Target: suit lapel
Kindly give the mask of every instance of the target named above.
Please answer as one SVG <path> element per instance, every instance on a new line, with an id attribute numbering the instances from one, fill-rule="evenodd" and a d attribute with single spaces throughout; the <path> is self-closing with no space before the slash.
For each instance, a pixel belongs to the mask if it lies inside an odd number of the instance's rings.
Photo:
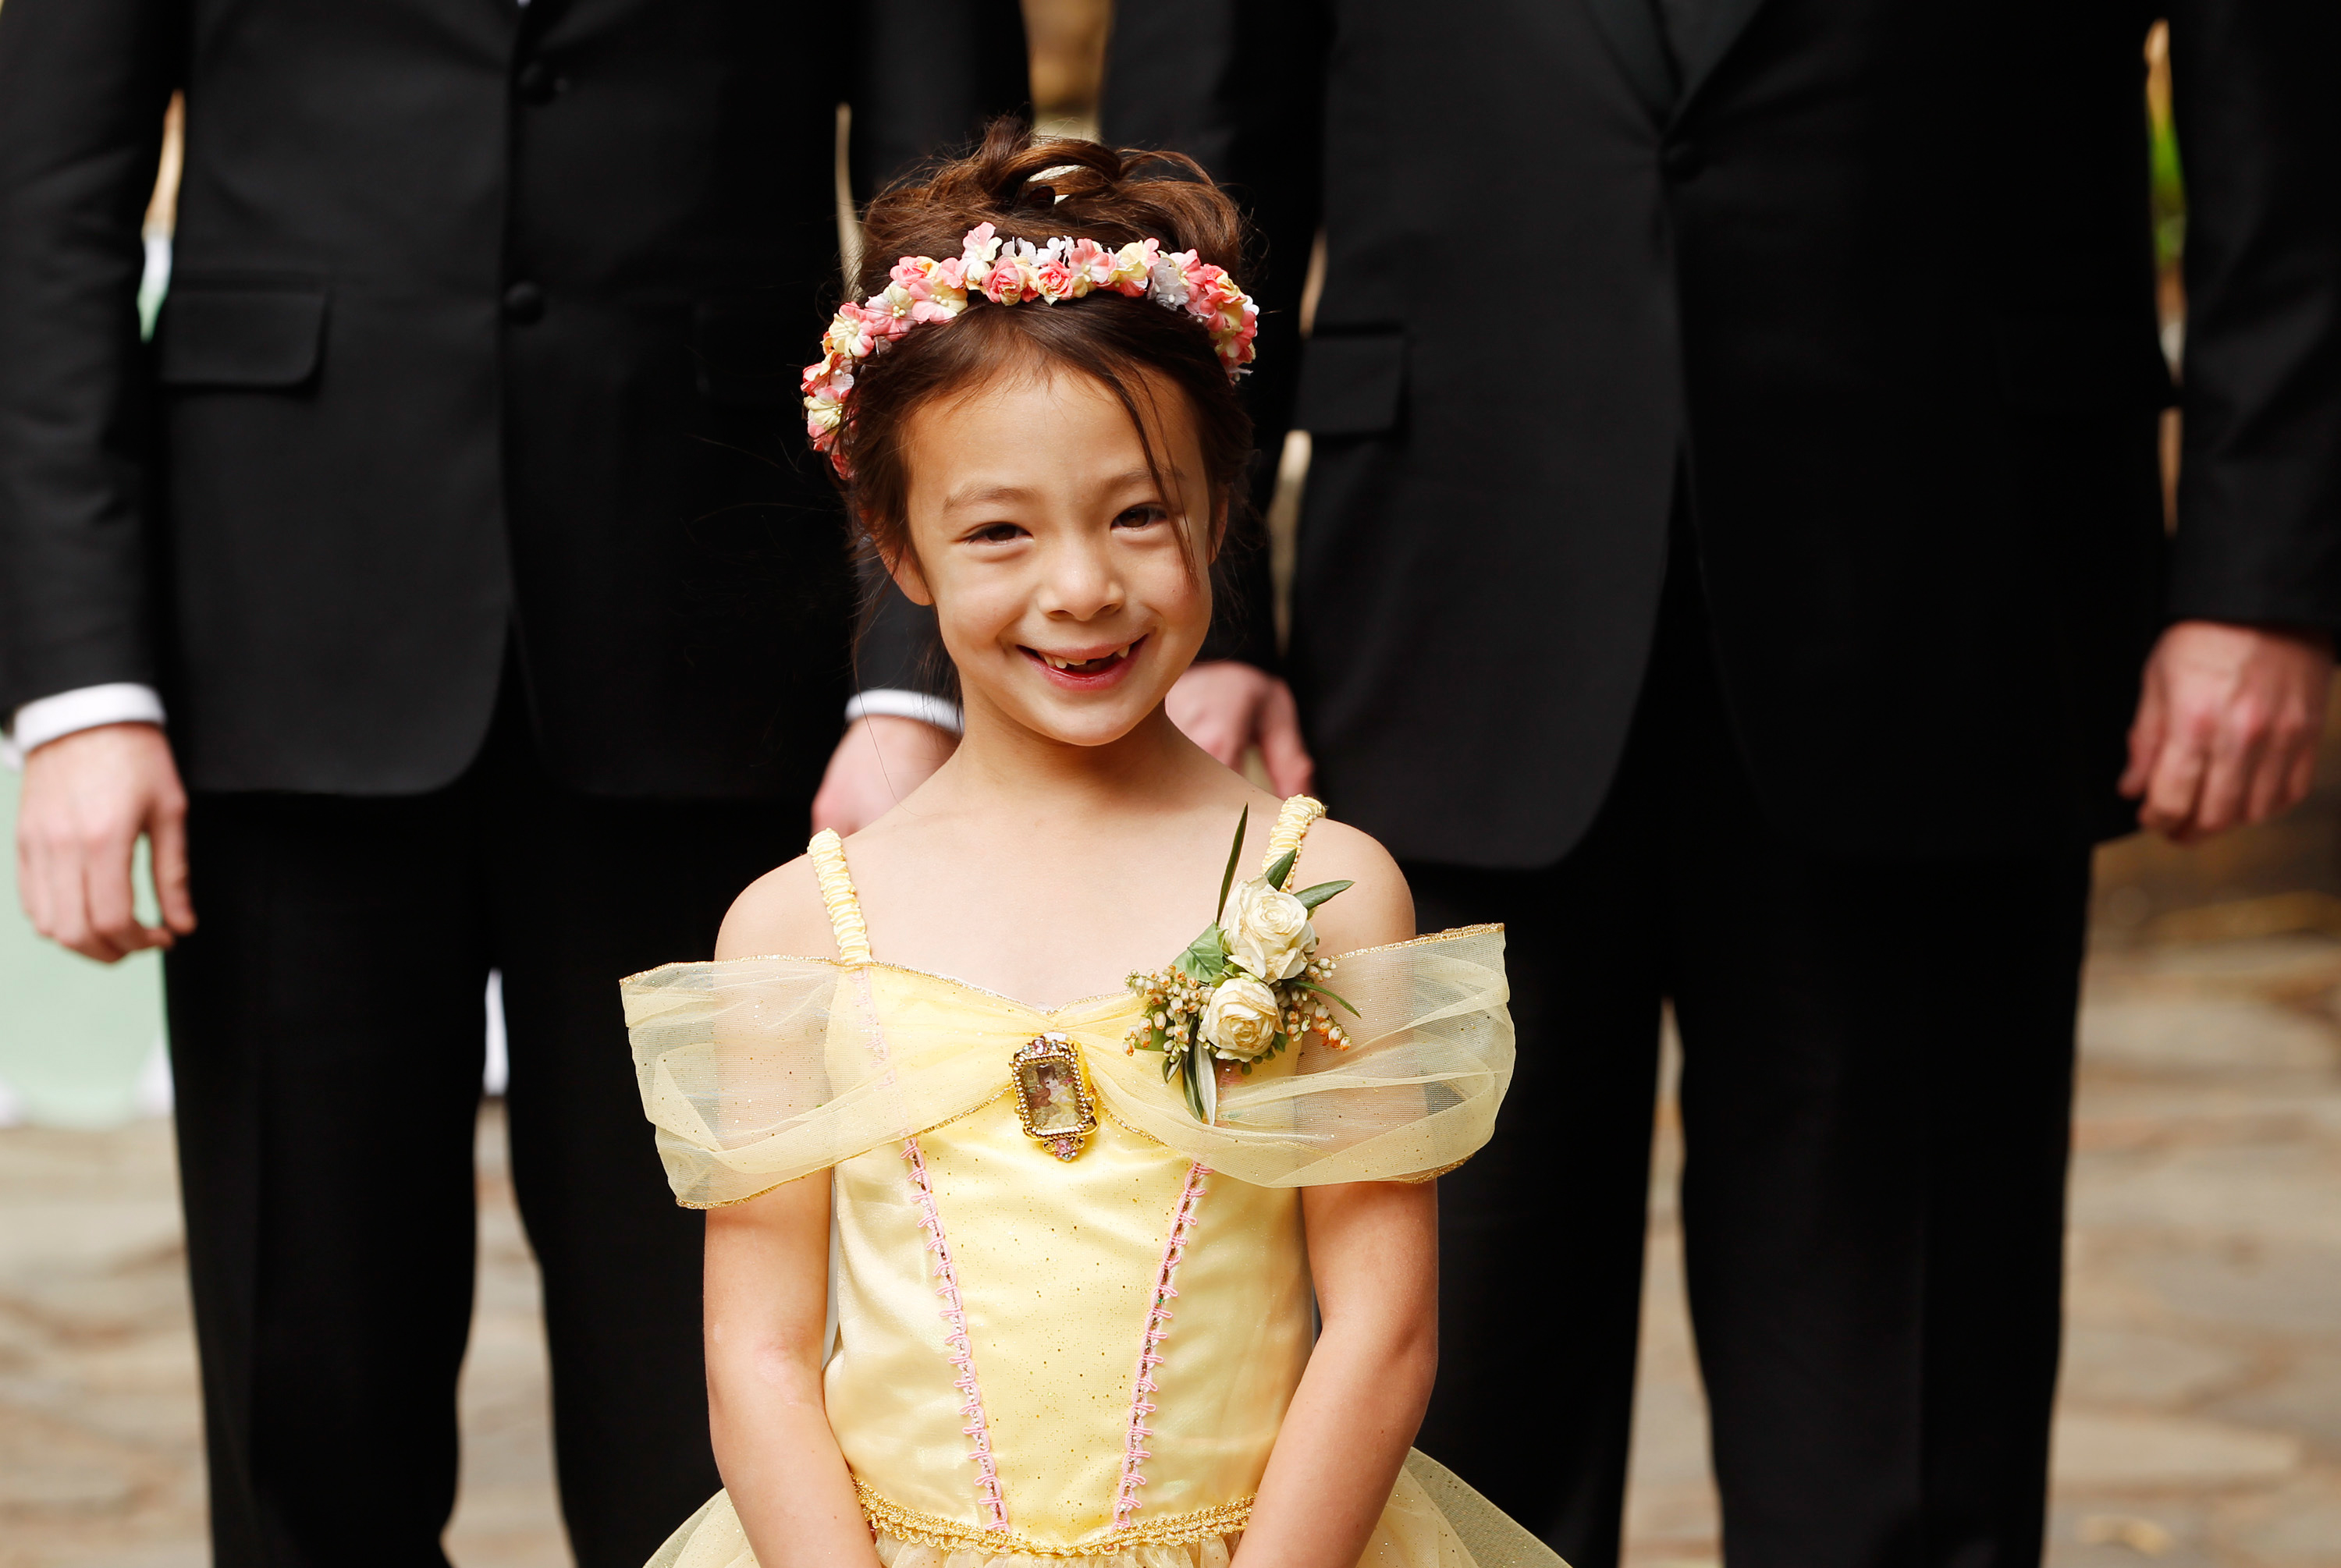
<path id="1" fill-rule="evenodd" d="M 1678 104 L 1688 105 L 1728 53 L 1761 5 L 1764 0 L 1709 0 L 1706 24 L 1693 38 L 1680 41 L 1682 83 Z"/>
<path id="2" fill-rule="evenodd" d="M 1678 84 L 1651 0 L 1583 0 L 1633 90 L 1657 122 L 1669 119 L 1678 98 Z"/>

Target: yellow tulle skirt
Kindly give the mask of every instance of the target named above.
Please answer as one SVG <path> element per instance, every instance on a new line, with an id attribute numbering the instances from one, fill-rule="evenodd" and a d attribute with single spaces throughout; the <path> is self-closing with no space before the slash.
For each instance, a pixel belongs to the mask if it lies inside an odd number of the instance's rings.
<path id="1" fill-rule="evenodd" d="M 1360 1568 L 1568 1568 L 1558 1554 L 1444 1467 L 1419 1452 L 1411 1452 L 1360 1563 Z M 875 1543 L 883 1568 L 1230 1568 L 1240 1534 L 1181 1544 L 1141 1543 L 1124 1551 L 1064 1556 L 948 1551 L 930 1545 L 902 1542 L 880 1533 Z M 720 1493 L 680 1527 L 652 1558 L 645 1568 L 759 1568 L 727 1494 Z"/>

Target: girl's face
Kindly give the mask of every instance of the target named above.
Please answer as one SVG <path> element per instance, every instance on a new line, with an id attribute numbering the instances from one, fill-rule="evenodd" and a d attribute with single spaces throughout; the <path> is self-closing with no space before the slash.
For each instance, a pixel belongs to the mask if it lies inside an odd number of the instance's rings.
<path id="1" fill-rule="evenodd" d="M 893 565 L 896 581 L 915 602 L 933 603 L 970 710 L 986 707 L 1025 729 L 1071 745 L 1098 746 L 1121 738 L 1154 711 L 1200 649 L 1211 617 L 1208 550 L 1215 548 L 1221 516 L 1190 516 L 1183 539 L 1178 520 L 1182 502 L 1209 507 L 1200 448 L 1183 394 L 1161 382 L 1139 398 L 1167 494 L 1149 471 L 1145 449 L 1120 399 L 1088 376 L 1065 372 L 1016 375 L 917 410 L 905 429 L 909 555 Z"/>

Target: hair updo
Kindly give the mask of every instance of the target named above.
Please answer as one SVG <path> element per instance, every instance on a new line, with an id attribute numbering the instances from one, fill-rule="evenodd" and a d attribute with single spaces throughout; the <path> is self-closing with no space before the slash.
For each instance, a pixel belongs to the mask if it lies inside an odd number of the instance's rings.
<path id="1" fill-rule="evenodd" d="M 1021 367 L 1076 371 L 1112 391 L 1128 412 L 1159 475 L 1142 408 L 1158 380 L 1183 392 L 1193 419 L 1210 492 L 1207 504 L 1179 507 L 1208 531 L 1217 500 L 1240 501 L 1253 443 L 1250 422 L 1203 322 L 1149 299 L 1099 289 L 1080 299 L 1000 307 L 971 293 L 968 308 L 952 322 L 920 326 L 854 367 L 852 417 L 839 432 L 840 483 L 857 527 L 882 558 L 895 560 L 907 549 L 905 426 L 918 408 Z M 1043 244 L 1060 234 L 1091 239 L 1109 249 L 1152 237 L 1165 253 L 1190 250 L 1240 277 L 1246 228 L 1234 204 L 1191 159 L 1177 154 L 1112 149 L 1086 140 L 1037 135 L 1017 119 L 994 120 L 973 154 L 939 164 L 877 195 L 866 213 L 859 299 L 882 291 L 899 256 L 956 257 L 967 231 L 990 222 L 1001 239 Z"/>

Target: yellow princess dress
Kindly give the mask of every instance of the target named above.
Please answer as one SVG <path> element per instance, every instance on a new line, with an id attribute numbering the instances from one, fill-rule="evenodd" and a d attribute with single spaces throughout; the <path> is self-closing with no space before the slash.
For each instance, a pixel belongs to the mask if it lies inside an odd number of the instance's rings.
<path id="1" fill-rule="evenodd" d="M 1473 928 L 1341 957 L 1339 988 L 1358 1011 L 1348 1050 L 1295 1048 L 1222 1090 L 1213 1126 L 1197 1121 L 1152 1057 L 1125 1054 L 1140 999 L 1123 992 L 1044 1011 L 961 982 L 873 959 L 838 839 L 823 832 L 810 848 L 842 955 L 672 965 L 627 980 L 623 991 L 643 1101 L 679 1201 L 701 1208 L 735 1203 L 823 1168 L 832 1172 L 832 1343 L 823 1374 L 826 1409 L 886 1568 L 1226 1568 L 1310 1349 L 1314 1319 L 1298 1189 L 1337 1181 L 1427 1179 L 1469 1157 L 1488 1137 L 1513 1063 L 1499 927 Z M 1362 1560 L 1367 1568 L 1558 1568 L 1559 1558 L 1442 1468 L 1412 1454 Z M 661 1548 L 652 1568 L 755 1568 L 728 1495 L 720 1493 Z M 1296 797 L 1279 818 L 1267 858 L 1297 848 L 1320 806 Z"/>

